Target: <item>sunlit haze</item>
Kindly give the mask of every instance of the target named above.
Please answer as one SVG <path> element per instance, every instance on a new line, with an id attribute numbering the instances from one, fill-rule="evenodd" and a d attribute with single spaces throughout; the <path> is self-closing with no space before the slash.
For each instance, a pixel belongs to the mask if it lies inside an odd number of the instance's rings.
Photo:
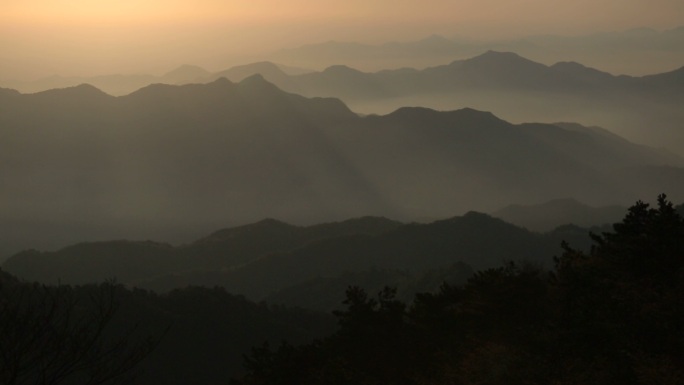
<path id="1" fill-rule="evenodd" d="M 364 1 L 356 0 L 343 2 L 298 0 L 286 2 L 267 0 L 247 2 L 211 0 L 129 0 L 107 1 L 69 0 L 4 0 L 0 5 L 0 79 L 31 78 L 56 74 L 67 76 L 87 76 L 112 73 L 160 73 L 189 62 L 215 71 L 246 61 L 251 57 L 275 50 L 331 40 L 375 43 L 416 40 L 432 34 L 471 39 L 509 39 L 534 34 L 558 34 L 572 35 L 646 27 L 662 30 L 677 27 L 684 19 L 684 3 L 678 0 L 641 0 L 565 1 L 527 0 L 514 2 L 499 0 Z"/>

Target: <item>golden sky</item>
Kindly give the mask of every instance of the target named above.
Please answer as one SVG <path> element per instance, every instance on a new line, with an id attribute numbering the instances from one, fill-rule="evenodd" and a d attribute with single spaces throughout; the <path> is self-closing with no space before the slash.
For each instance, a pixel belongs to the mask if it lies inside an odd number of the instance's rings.
<path id="1" fill-rule="evenodd" d="M 95 23 L 157 23 L 187 21 L 205 21 L 212 20 L 252 22 L 267 21 L 301 21 L 331 19 L 338 20 L 364 18 L 392 21 L 413 20 L 417 19 L 448 22 L 497 21 L 503 20 L 540 23 L 547 19 L 549 23 L 580 24 L 585 20 L 601 22 L 610 26 L 645 23 L 652 24 L 681 24 L 684 2 L 677 0 L 451 0 L 348 0 L 344 1 L 308 0 L 253 0 L 249 1 L 213 0 L 3 0 L 0 4 L 2 19 L 22 24 L 48 23 L 85 25 Z"/>
<path id="2" fill-rule="evenodd" d="M 478 38 L 514 37 L 540 33 L 573 34 L 626 29 L 645 26 L 660 29 L 672 28 L 684 23 L 684 0 L 348 0 L 343 1 L 311 0 L 259 0 L 243 1 L 221 0 L 0 0 L 0 60 L 5 61 L 0 79 L 15 71 L 24 75 L 73 72 L 90 75 L 99 73 L 162 70 L 187 62 L 220 65 L 220 58 L 249 54 L 329 40 L 356 41 L 375 43 L 393 40 L 415 40 L 435 33 L 447 36 L 466 36 Z"/>

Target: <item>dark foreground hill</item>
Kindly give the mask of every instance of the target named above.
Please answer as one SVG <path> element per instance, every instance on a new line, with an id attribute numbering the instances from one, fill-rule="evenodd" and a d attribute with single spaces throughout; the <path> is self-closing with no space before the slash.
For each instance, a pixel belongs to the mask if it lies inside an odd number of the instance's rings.
<path id="1" fill-rule="evenodd" d="M 232 270 L 270 254 L 289 252 L 323 240 L 358 235 L 375 236 L 399 227 L 401 223 L 382 218 L 365 217 L 340 222 L 301 227 L 270 219 L 247 225 L 220 230 L 189 244 L 177 247 L 149 241 L 141 242 L 120 240 L 114 241 L 81 243 L 66 247 L 55 252 L 41 252 L 29 250 L 16 254 L 3 264 L 3 268 L 24 279 L 53 283 L 84 284 L 113 279 L 129 285 L 171 274 L 187 274 L 194 271 L 222 272 Z"/>
<path id="2" fill-rule="evenodd" d="M 473 271 L 497 266 L 508 260 L 526 261 L 544 266 L 551 266 L 553 257 L 561 252 L 561 243 L 566 240 L 579 247 L 588 247 L 589 237 L 586 229 L 570 226 L 562 227 L 545 234 L 534 233 L 483 214 L 472 212 L 463 216 L 426 224 L 403 224 L 380 218 L 366 218 L 306 227 L 300 227 L 273 220 L 266 220 L 250 225 L 222 230 L 185 246 L 177 247 L 151 242 L 116 241 L 78 244 L 53 252 L 26 251 L 17 254 L 3 264 L 3 269 L 23 279 L 48 283 L 85 284 L 114 279 L 123 284 L 163 292 L 192 285 L 211 287 L 220 286 L 232 293 L 244 295 L 252 299 L 330 310 L 339 304 L 339 288 L 358 281 L 371 288 L 393 283 L 400 287 L 404 296 L 410 298 L 415 292 L 434 290 L 444 281 L 461 282 Z"/>
<path id="3" fill-rule="evenodd" d="M 534 203 L 569 196 L 592 205 L 623 204 L 667 190 L 676 200 L 684 195 L 682 158 L 635 144 L 597 128 L 565 124 L 511 124 L 489 113 L 471 109 L 443 112 L 421 108 L 402 108 L 388 115 L 359 117 L 337 99 L 307 98 L 283 92 L 257 75 L 236 84 L 222 78 L 210 84 L 181 86 L 153 85 L 126 96 L 115 98 L 87 85 L 32 94 L 0 91 L 0 119 L 3 189 L 0 204 L 0 227 L 18 235 L 2 242 L 16 242 L 3 248 L 25 248 L 53 238 L 52 245 L 65 245 L 86 239 L 149 238 L 177 242 L 178 234 L 238 224 L 273 216 L 293 223 L 317 223 L 370 214 L 408 220 L 446 217 L 469 210 L 490 211 L 513 202 Z"/>
<path id="4" fill-rule="evenodd" d="M 284 383 L 327 384 L 334 382 L 380 384 L 436 384 L 467 381 L 497 384 L 524 383 L 680 383 L 683 377 L 681 351 L 684 344 L 680 331 L 682 315 L 682 256 L 684 221 L 677 210 L 661 196 L 655 209 L 639 201 L 612 230 L 594 238 L 594 245 L 587 253 L 567 246 L 551 271 L 529 264 L 506 263 L 477 273 L 464 284 L 449 282 L 436 291 L 416 295 L 410 307 L 396 297 L 396 290 L 384 287 L 376 297 L 357 287 L 348 287 L 343 309 L 336 312 L 338 327 L 336 333 L 328 315 L 256 304 L 218 288 L 187 287 L 161 295 L 139 289 L 129 290 L 119 285 L 49 286 L 26 283 L 0 270 L 0 336 L 3 342 L 0 358 L 0 380 L 11 385 L 39 380 L 65 384 L 88 378 L 125 380 L 131 363 L 137 363 L 135 384 L 226 383 L 231 376 L 240 384 Z M 492 237 L 524 231 L 479 214 L 425 225 L 418 232 L 438 242 L 441 231 L 460 222 L 496 222 Z M 365 220 L 307 229 L 312 233 L 333 229 L 393 227 L 386 220 Z M 261 226 L 283 228 L 283 224 L 271 222 L 218 232 L 209 238 L 215 241 L 242 237 Z M 382 231 L 374 237 L 397 240 L 415 230 L 417 224 Z M 401 273 L 375 271 L 370 280 L 392 280 Z M 440 278 L 464 269 L 456 266 Z M 273 350 L 284 337 L 290 342 Z M 301 290 L 297 296 L 312 295 Z M 238 368 L 244 356 L 244 370 Z"/>
<path id="5" fill-rule="evenodd" d="M 375 295 L 355 286 L 347 290 L 344 310 L 336 312 L 340 330 L 323 340 L 303 346 L 284 345 L 276 349 L 266 347 L 255 350 L 246 361 L 249 372 L 237 384 L 319 384 L 342 383 L 385 384 L 571 384 L 678 384 L 684 380 L 683 337 L 681 331 L 684 297 L 684 220 L 662 196 L 654 209 L 640 201 L 632 206 L 622 222 L 615 224 L 612 231 L 594 237 L 594 245 L 587 254 L 567 247 L 552 272 L 530 266 L 510 264 L 477 273 L 464 285 L 445 285 L 437 292 L 417 295 L 410 304 L 397 299 L 394 290 L 386 288 Z"/>
<path id="6" fill-rule="evenodd" d="M 334 321 L 330 315 L 253 303 L 219 288 L 191 287 L 161 295 L 139 289 L 129 290 L 117 285 L 105 284 L 78 286 L 45 286 L 22 282 L 0 271 L 0 337 L 3 341 L 0 362 L 0 378 L 3 384 L 49 383 L 66 384 L 124 381 L 132 374 L 135 384 L 157 384 L 182 385 L 195 383 L 208 384 L 225 383 L 229 378 L 242 373 L 242 357 L 254 347 L 268 342 L 275 347 L 285 339 L 301 344 L 334 332 Z"/>

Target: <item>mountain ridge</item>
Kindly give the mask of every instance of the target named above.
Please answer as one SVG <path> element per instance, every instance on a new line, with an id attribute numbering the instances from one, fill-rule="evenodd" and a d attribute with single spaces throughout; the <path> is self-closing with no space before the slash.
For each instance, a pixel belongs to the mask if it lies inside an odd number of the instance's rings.
<path id="1" fill-rule="evenodd" d="M 226 80 L 184 86 L 154 85 L 124 97 L 86 97 L 93 89 L 86 87 L 81 97 L 68 97 L 74 90 L 58 90 L 45 94 L 7 94 L 0 104 L 0 127 L 4 128 L 0 151 L 3 157 L 0 170 L 6 181 L 0 206 L 0 227 L 11 230 L 18 225 L 28 234 L 33 233 L 28 223 L 42 223 L 40 232 L 55 232 L 69 240 L 69 235 L 56 227 L 65 222 L 76 224 L 69 232 L 90 234 L 112 222 L 129 224 L 115 234 L 152 234 L 148 229 L 206 227 L 230 219 L 232 223 L 247 223 L 270 216 L 294 223 L 314 223 L 368 215 L 414 220 L 473 210 L 488 212 L 511 202 L 545 201 L 560 196 L 571 196 L 592 205 L 623 204 L 667 190 L 676 200 L 684 191 L 679 175 L 684 160 L 592 129 L 547 124 L 514 124 L 473 108 L 442 112 L 425 108 L 405 108 L 386 115 L 358 116 L 338 99 L 310 98 L 288 93 L 257 76 L 238 84 Z"/>
<path id="2" fill-rule="evenodd" d="M 300 284 L 316 277 L 334 276 L 348 272 L 359 272 L 374 268 L 396 269 L 417 272 L 465 263 L 479 269 L 497 265 L 503 258 L 548 261 L 559 248 L 560 241 L 552 232 L 546 235 L 536 234 L 483 213 L 469 212 L 464 215 L 425 224 L 399 222 L 377 217 L 361 217 L 339 222 L 305 226 L 295 226 L 270 218 L 252 224 L 224 229 L 186 245 L 177 247 L 150 241 L 113 241 L 80 243 L 52 252 L 25 251 L 14 256 L 2 265 L 3 270 L 27 280 L 35 280 L 48 283 L 83 284 L 114 278 L 124 284 L 164 291 L 189 285 L 220 285 L 236 293 L 245 294 L 252 298 L 261 298 L 272 291 Z M 586 233 L 579 229 L 573 239 Z M 499 243 L 488 241 L 497 238 Z"/>

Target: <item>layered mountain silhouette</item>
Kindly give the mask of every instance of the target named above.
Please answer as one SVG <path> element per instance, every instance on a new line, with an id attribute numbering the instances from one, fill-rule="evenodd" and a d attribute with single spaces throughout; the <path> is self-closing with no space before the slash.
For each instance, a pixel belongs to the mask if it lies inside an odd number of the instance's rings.
<path id="1" fill-rule="evenodd" d="M 291 299 L 302 296 L 293 295 L 313 286 L 320 288 L 310 307 L 326 310 L 339 304 L 340 285 L 358 282 L 373 288 L 395 282 L 410 296 L 417 291 L 435 289 L 445 280 L 465 281 L 473 270 L 497 266 L 506 260 L 523 260 L 550 266 L 552 257 L 561 251 L 560 244 L 564 239 L 579 248 L 587 248 L 589 240 L 587 230 L 574 226 L 543 234 L 533 233 L 484 214 L 470 212 L 463 216 L 426 224 L 405 224 L 378 217 L 367 217 L 332 223 L 301 227 L 270 219 L 248 225 L 224 229 L 184 246 L 176 247 L 153 242 L 116 241 L 81 243 L 53 252 L 24 251 L 15 255 L 2 265 L 3 270 L 29 281 L 52 283 L 78 284 L 97 283 L 111 278 L 128 285 L 163 291 L 197 285 L 210 287 L 220 286 L 258 301 L 268 297 L 271 302 L 306 306 Z"/>
<path id="2" fill-rule="evenodd" d="M 343 63 L 354 67 L 375 70 L 386 68 L 412 67 L 421 68 L 432 66 L 436 63 L 471 57 L 487 50 L 512 51 L 545 63 L 552 63 L 560 61 L 575 60 L 601 68 L 609 68 L 612 73 L 650 73 L 662 71 L 661 63 L 677 59 L 684 62 L 684 26 L 658 32 L 648 28 L 641 28 L 622 31 L 571 36 L 547 35 L 529 36 L 518 39 L 498 41 L 477 41 L 456 37 L 447 37 L 434 35 L 414 41 L 384 43 L 375 45 L 340 41 L 330 41 L 293 48 L 284 49 L 269 56 L 269 60 L 309 67 L 323 67 Z"/>
<path id="3" fill-rule="evenodd" d="M 221 78 L 213 83 L 179 86 L 155 84 L 123 97 L 112 97 L 89 85 L 30 94 L 3 91 L 0 95 L 0 115 L 3 188 L 0 209 L 5 226 L 39 223 L 41 228 L 79 226 L 86 231 L 118 222 L 120 238 L 147 237 L 168 241 L 170 237 L 158 235 L 164 228 L 216 228 L 220 224 L 241 224 L 271 216 L 295 223 L 317 223 L 372 214 L 401 219 L 439 218 L 473 209 L 490 212 L 512 202 L 531 203 L 569 196 L 592 205 L 623 204 L 665 191 L 678 200 L 684 190 L 680 157 L 632 143 L 601 129 L 570 124 L 511 124 L 489 113 L 470 109 L 442 112 L 424 108 L 403 108 L 382 116 L 358 116 L 335 98 L 306 98 L 284 92 L 257 75 L 236 83 Z"/>
<path id="4" fill-rule="evenodd" d="M 94 86 L 111 95 L 119 96 L 126 95 L 152 84 L 161 84 L 180 85 L 196 83 L 207 83 L 223 77 L 236 81 L 240 81 L 246 77 L 259 73 L 272 79 L 276 77 L 278 72 L 286 76 L 291 75 L 299 75 L 314 71 L 305 69 L 268 62 L 259 62 L 245 65 L 236 66 L 224 71 L 212 72 L 198 66 L 185 64 L 159 76 L 148 74 L 115 74 L 86 77 L 82 76 L 63 76 L 55 75 L 30 81 L 16 81 L 8 83 L 10 87 L 15 88 L 27 93 L 46 91 L 50 89 L 71 87 L 86 83 Z"/>
<path id="5" fill-rule="evenodd" d="M 127 94 L 149 83 L 183 84 L 188 83 L 207 83 L 223 77 L 237 83 L 252 75 L 259 74 L 285 91 L 309 97 L 339 97 L 355 111 L 363 114 L 388 113 L 404 106 L 420 106 L 443 110 L 467 107 L 496 112 L 506 119 L 517 122 L 534 121 L 569 121 L 601 126 L 637 142 L 666 148 L 684 155 L 684 136 L 679 124 L 684 118 L 684 113 L 679 107 L 684 101 L 684 68 L 664 73 L 638 77 L 613 75 L 575 62 L 562 62 L 549 66 L 530 60 L 511 52 L 488 51 L 481 55 L 419 70 L 410 68 L 365 72 L 343 65 L 333 65 L 320 72 L 302 70 L 266 62 L 258 62 L 211 74 L 197 67 L 183 66 L 161 77 L 137 76 L 125 79 L 119 75 L 88 79 L 74 79 L 44 84 L 52 88 L 85 81 L 103 87 L 105 91 L 117 95 Z"/>
<path id="6" fill-rule="evenodd" d="M 421 70 L 411 69 L 387 70 L 371 73 L 362 72 L 348 67 L 336 65 L 319 72 L 284 77 L 282 73 L 264 72 L 266 78 L 285 90 L 307 96 L 340 97 L 355 111 L 365 113 L 386 113 L 406 105 L 417 105 L 439 109 L 452 109 L 456 106 L 467 106 L 493 111 L 515 121 L 571 121 L 600 125 L 636 141 L 684 153 L 684 138 L 678 124 L 684 117 L 679 106 L 683 101 L 682 68 L 665 73 L 641 77 L 617 76 L 572 62 L 562 62 L 549 66 L 532 61 L 510 52 L 489 51 L 479 56 Z M 261 68 L 255 65 L 253 69 L 257 73 Z"/>

